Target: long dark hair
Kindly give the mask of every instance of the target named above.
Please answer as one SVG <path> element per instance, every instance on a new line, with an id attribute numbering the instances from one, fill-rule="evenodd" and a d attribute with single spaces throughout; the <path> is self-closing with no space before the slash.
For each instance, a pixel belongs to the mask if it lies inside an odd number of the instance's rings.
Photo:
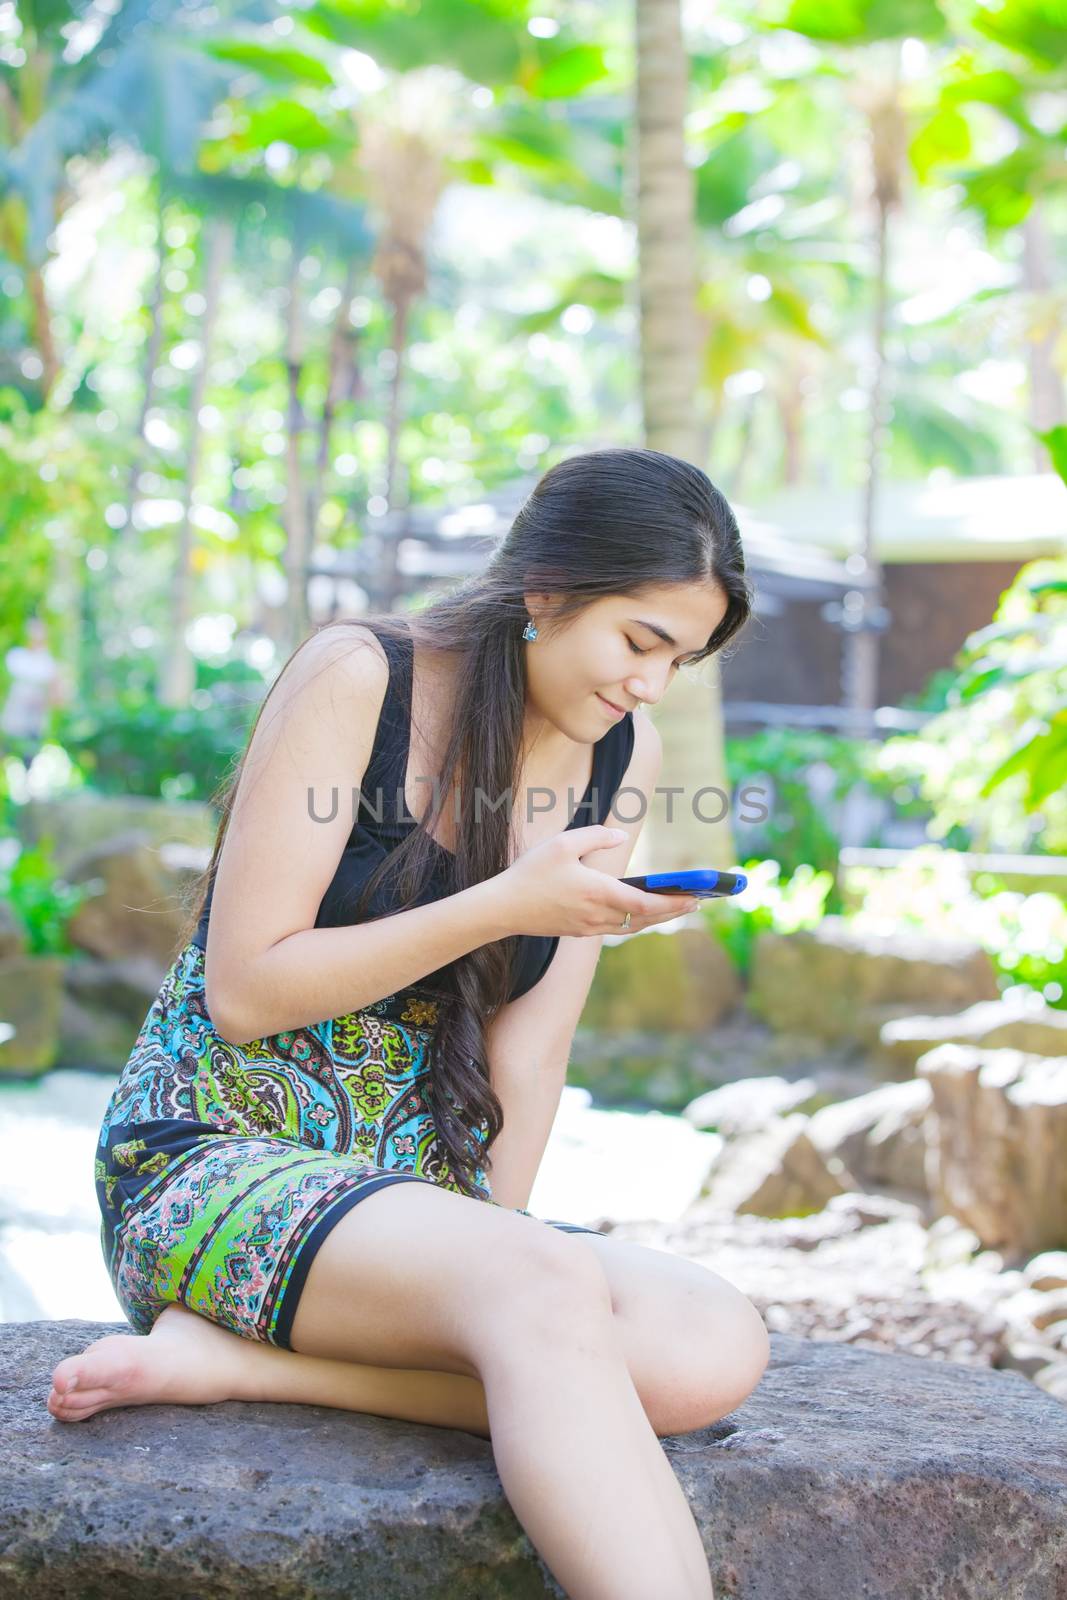
<path id="1" fill-rule="evenodd" d="M 485 569 L 412 614 L 371 613 L 326 623 L 315 632 L 358 626 L 454 655 L 457 665 L 452 728 L 427 813 L 377 867 L 364 886 L 351 921 L 361 922 L 373 894 L 388 884 L 393 911 L 418 903 L 432 873 L 443 871 L 451 894 L 495 876 L 509 866 L 513 818 L 504 806 L 483 805 L 473 826 L 475 796 L 517 795 L 526 692 L 524 625 L 529 616 L 523 594 L 542 591 L 560 597 L 551 618 L 538 623 L 550 635 L 595 601 L 656 586 L 716 584 L 728 602 L 724 617 L 693 662 L 719 651 L 746 622 L 752 602 L 736 520 L 724 496 L 698 467 L 671 455 L 648 449 L 608 448 L 571 456 L 548 470 L 533 489 Z M 487 943 L 457 960 L 453 969 L 457 993 L 435 1031 L 427 1096 L 444 1159 L 463 1194 L 485 1196 L 473 1174 L 503 1127 L 503 1110 L 490 1084 L 484 1025 L 508 999 L 518 950 L 516 937 Z M 217 799 L 223 814 L 194 920 L 184 937 L 195 931 L 214 874 L 244 762 Z M 456 808 L 456 850 L 443 861 L 431 834 L 447 804 Z M 265 700 L 248 735 L 250 746 Z M 484 1127 L 484 1148 L 473 1132 Z"/>

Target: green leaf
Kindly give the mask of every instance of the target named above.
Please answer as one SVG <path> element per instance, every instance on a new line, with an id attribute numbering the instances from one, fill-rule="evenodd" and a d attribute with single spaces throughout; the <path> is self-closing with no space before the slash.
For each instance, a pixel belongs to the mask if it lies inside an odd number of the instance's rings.
<path id="1" fill-rule="evenodd" d="M 239 138 L 239 147 L 261 150 L 276 141 L 282 142 L 297 150 L 309 151 L 330 148 L 339 143 L 338 137 L 314 110 L 292 99 L 280 99 L 263 106 L 251 109 L 247 115 L 247 125 Z"/>
<path id="2" fill-rule="evenodd" d="M 985 798 L 1000 784 L 1021 773 L 1028 774 L 1027 809 L 1034 810 L 1050 796 L 1067 785 L 1067 714 L 1060 714 L 1051 726 L 1035 734 L 1018 747 L 995 769 L 982 786 L 980 792 Z"/>
<path id="3" fill-rule="evenodd" d="M 957 686 L 957 693 L 961 701 L 969 701 L 1000 683 L 1004 676 L 1004 669 L 1000 664 L 986 668 L 974 676 L 961 681 Z"/>
<path id="4" fill-rule="evenodd" d="M 1067 9 L 1061 0 L 1001 0 L 994 10 L 981 4 L 972 13 L 974 25 L 986 36 L 1046 67 L 1061 67 L 1067 59 Z"/>
<path id="5" fill-rule="evenodd" d="M 220 60 L 251 69 L 266 79 L 283 83 L 304 82 L 320 88 L 327 88 L 333 85 L 332 75 L 322 61 L 309 53 L 290 46 L 261 43 L 253 40 L 208 40 L 204 45 L 205 51 Z"/>
<path id="6" fill-rule="evenodd" d="M 933 0 L 793 0 L 784 17 L 778 25 L 811 38 L 846 44 L 861 44 L 877 40 L 904 37 L 931 38 L 942 36 L 946 29 L 945 19 Z"/>
<path id="7" fill-rule="evenodd" d="M 971 154 L 972 146 L 970 127 L 966 118 L 960 111 L 950 107 L 941 107 L 917 133 L 910 146 L 910 160 L 917 175 L 924 183 L 936 168 L 965 159 Z"/>
<path id="8" fill-rule="evenodd" d="M 583 44 L 571 47 L 547 62 L 523 83 L 525 92 L 540 99 L 568 98 L 579 94 L 591 84 L 609 75 L 602 47 L 595 45 Z"/>
<path id="9" fill-rule="evenodd" d="M 1045 432 L 1038 432 L 1037 436 L 1046 447 L 1056 471 L 1067 485 L 1067 425 L 1060 424 Z"/>

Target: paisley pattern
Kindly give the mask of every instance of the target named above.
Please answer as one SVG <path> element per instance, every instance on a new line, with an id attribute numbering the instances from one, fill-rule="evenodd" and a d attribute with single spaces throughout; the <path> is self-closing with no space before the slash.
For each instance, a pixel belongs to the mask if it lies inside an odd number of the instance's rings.
<path id="1" fill-rule="evenodd" d="M 298 1297 L 317 1247 L 338 1218 L 373 1190 L 400 1181 L 428 1182 L 460 1193 L 435 1129 L 428 1094 L 433 1031 L 447 1022 L 448 994 L 416 985 L 341 1017 L 234 1046 L 215 1031 L 205 1004 L 204 950 L 190 941 L 167 971 L 105 1110 L 94 1160 L 101 1247 L 120 1304 L 135 1332 L 148 1333 L 165 1304 L 179 1302 L 240 1334 L 287 1348 Z M 474 1176 L 485 1202 L 494 1204 L 485 1171 L 478 1165 Z M 567 1232 L 595 1232 L 575 1224 L 551 1222 Z"/>

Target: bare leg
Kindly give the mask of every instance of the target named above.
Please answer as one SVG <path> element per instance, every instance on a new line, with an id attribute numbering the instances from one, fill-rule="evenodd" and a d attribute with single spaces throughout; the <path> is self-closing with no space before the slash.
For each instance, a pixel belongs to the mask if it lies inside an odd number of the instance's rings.
<path id="1" fill-rule="evenodd" d="M 576 1600 L 713 1600 L 711 1577 L 699 1532 L 680 1485 L 647 1418 L 626 1367 L 618 1327 L 612 1321 L 609 1302 L 598 1305 L 594 1294 L 565 1308 L 566 1336 L 548 1326 L 523 1336 L 513 1327 L 514 1343 L 492 1342 L 485 1353 L 483 1369 L 494 1457 L 509 1503 L 560 1584 Z"/>
<path id="2" fill-rule="evenodd" d="M 385 1187 L 339 1220 L 313 1261 L 293 1326 L 293 1345 L 329 1382 L 322 1400 L 337 1404 L 337 1366 L 392 1367 L 398 1382 L 410 1384 L 412 1373 L 448 1374 L 482 1387 L 493 1449 L 505 1494 L 546 1562 L 574 1600 L 708 1600 L 713 1592 L 698 1530 L 630 1376 L 606 1276 L 595 1256 L 529 1218 L 490 1209 L 430 1185 Z M 198 1393 L 157 1395 L 201 1404 L 232 1396 L 240 1378 L 221 1346 Z M 148 1339 L 111 1336 L 121 1346 L 155 1347 L 162 1364 L 183 1313 L 167 1310 Z M 248 1343 L 201 1319 L 194 1319 L 228 1349 Z M 282 1364 L 295 1359 L 289 1353 L 258 1346 L 256 1353 Z M 91 1359 L 105 1339 L 79 1357 L 89 1380 Z"/>
<path id="3" fill-rule="evenodd" d="M 458 1373 L 378 1367 L 343 1360 L 304 1355 L 240 1336 L 177 1304 L 165 1307 L 148 1337 L 127 1334 L 107 1335 L 56 1365 L 46 1406 L 57 1421 L 81 1421 L 103 1409 L 154 1403 L 208 1404 L 226 1400 L 315 1404 L 465 1430 L 489 1438 L 484 1389 L 479 1379 Z"/>

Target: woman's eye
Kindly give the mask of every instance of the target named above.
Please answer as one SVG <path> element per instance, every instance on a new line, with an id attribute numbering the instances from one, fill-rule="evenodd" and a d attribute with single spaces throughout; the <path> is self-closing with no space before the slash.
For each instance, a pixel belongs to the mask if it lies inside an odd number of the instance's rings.
<path id="1" fill-rule="evenodd" d="M 640 655 L 651 653 L 649 649 L 642 649 L 636 646 L 631 638 L 627 637 L 627 641 L 633 653 Z M 673 662 L 671 667 L 672 671 L 678 670 L 679 662 Z"/>

